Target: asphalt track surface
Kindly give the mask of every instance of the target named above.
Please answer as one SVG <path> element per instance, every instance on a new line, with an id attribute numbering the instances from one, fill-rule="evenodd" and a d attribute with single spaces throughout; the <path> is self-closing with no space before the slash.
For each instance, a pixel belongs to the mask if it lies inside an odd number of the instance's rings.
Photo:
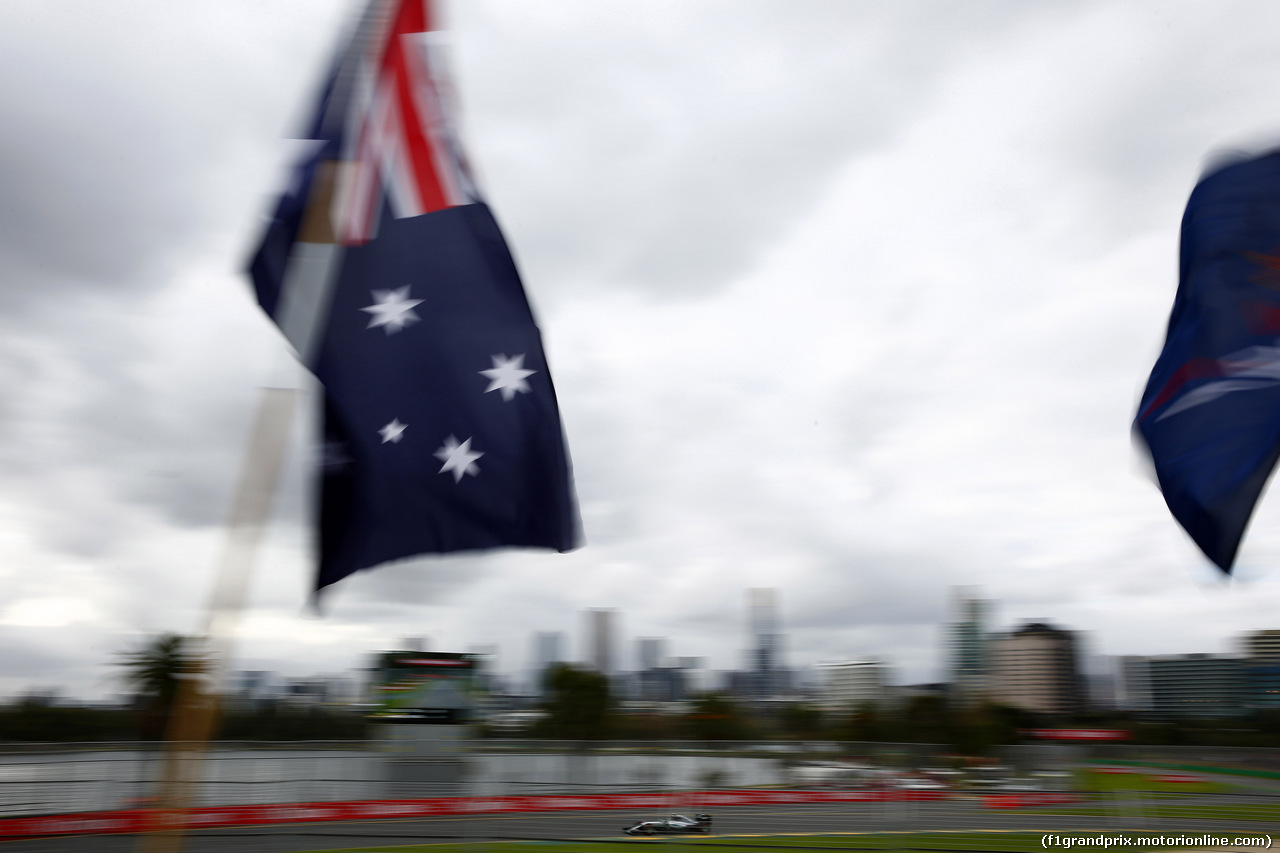
<path id="1" fill-rule="evenodd" d="M 850 833 L 975 831 L 1059 833 L 1082 832 L 1161 831 L 1166 834 L 1261 835 L 1280 830 L 1280 823 L 1266 821 L 1153 819 L 1139 800 L 1118 803 L 1106 814 L 1098 816 L 1047 815 L 983 809 L 976 800 L 961 799 L 937 802 L 842 803 L 721 808 L 713 813 L 716 850 L 731 851 L 734 837 L 796 833 Z M 629 839 L 620 828 L 640 819 L 653 819 L 665 816 L 618 810 L 466 816 L 259 826 L 200 831 L 187 836 L 184 853 L 300 853 L 304 851 L 431 844 L 445 851 L 460 843 L 486 841 L 541 841 L 530 850 L 573 850 L 576 841 L 608 839 L 616 841 L 623 852 L 628 844 L 654 844 L 650 839 Z M 98 835 L 94 836 L 0 840 L 0 853 L 70 853 L 74 852 L 131 853 L 138 848 L 136 835 Z M 1223 805 L 1223 800 L 1191 797 L 1180 802 Z M 805 849 L 804 839 L 795 839 L 795 850 Z"/>

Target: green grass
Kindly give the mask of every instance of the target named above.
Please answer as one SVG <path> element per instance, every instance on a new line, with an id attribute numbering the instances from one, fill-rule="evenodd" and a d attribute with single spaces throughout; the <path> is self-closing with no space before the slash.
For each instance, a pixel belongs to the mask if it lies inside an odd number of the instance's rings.
<path id="1" fill-rule="evenodd" d="M 1171 782 L 1161 781 L 1157 775 L 1140 772 L 1114 773 L 1104 773 L 1089 769 L 1080 769 L 1076 775 L 1077 790 L 1100 792 L 1107 792 L 1119 790 L 1135 790 L 1187 794 L 1210 793 L 1224 793 L 1234 790 L 1233 786 L 1211 781 L 1193 782 Z"/>
<path id="2" fill-rule="evenodd" d="M 1141 804 L 1141 814 L 1145 817 L 1165 819 L 1280 821 L 1280 804 L 1192 805 L 1178 805 L 1163 801 Z M 1117 814 L 1117 807 L 1102 804 L 1088 806 L 1047 809 L 1028 809 L 1018 812 L 1024 814 L 1105 816 Z M 1131 801 L 1125 803 L 1118 811 L 1125 815 L 1136 814 L 1138 810 Z"/>
<path id="3" fill-rule="evenodd" d="M 635 853 L 654 846 L 677 853 L 689 853 L 702 849 L 707 853 L 736 850 L 795 850 L 956 851 L 976 851 L 1006 853 L 1029 853 L 1042 850 L 1040 833 L 995 830 L 986 832 L 868 833 L 792 834 L 764 836 L 727 835 L 702 838 L 684 838 L 640 839 L 624 838 L 575 841 L 443 843 L 437 844 L 364 847 L 311 851 L 315 853 L 460 853 L 541 853 L 545 851 L 566 851 L 570 853 L 617 853 L 630 849 Z M 1078 836 L 1098 833 L 1063 833 Z"/>
<path id="4" fill-rule="evenodd" d="M 1280 772 L 1235 766 L 1226 766 L 1199 764 L 1189 764 L 1143 761 L 1110 760 L 1105 762 L 1097 762 L 1117 766 L 1159 768 L 1165 771 L 1200 773 L 1207 773 L 1269 779 L 1280 779 Z"/>

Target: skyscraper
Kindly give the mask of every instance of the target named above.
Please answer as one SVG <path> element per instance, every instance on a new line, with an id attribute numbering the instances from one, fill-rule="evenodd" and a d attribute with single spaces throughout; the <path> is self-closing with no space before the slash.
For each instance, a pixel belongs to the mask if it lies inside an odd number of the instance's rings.
<path id="1" fill-rule="evenodd" d="M 649 637 L 637 639 L 637 670 L 633 676 L 632 682 L 636 696 L 642 701 L 665 702 L 680 700 L 686 695 L 688 686 L 684 671 L 666 656 L 666 639 Z"/>
<path id="2" fill-rule="evenodd" d="M 637 643 L 637 669 L 642 672 L 656 669 L 663 665 L 665 641 L 661 638 L 638 638 Z"/>
<path id="3" fill-rule="evenodd" d="M 542 694 L 543 682 L 547 668 L 564 660 L 562 644 L 562 634 L 558 632 L 535 632 L 533 640 L 533 651 L 531 663 L 531 681 L 534 693 Z"/>
<path id="4" fill-rule="evenodd" d="M 761 699 L 782 691 L 785 687 L 781 662 L 782 642 L 777 600 L 777 590 L 773 588 L 754 588 L 748 590 L 749 621 L 751 638 L 750 667 L 753 680 L 754 694 Z"/>
<path id="5" fill-rule="evenodd" d="M 1246 704 L 1251 708 L 1273 710 L 1280 708 L 1280 630 L 1270 629 L 1250 633 L 1244 637 L 1245 657 L 1242 662 L 1246 681 Z"/>
<path id="6" fill-rule="evenodd" d="M 957 587 L 952 590 L 952 619 L 947 628 L 950 676 L 953 701 L 960 706 L 971 706 L 980 702 L 988 687 L 987 634 L 986 623 L 991 603 L 976 598 L 976 590 L 968 587 Z"/>
<path id="7" fill-rule="evenodd" d="M 594 608 L 587 611 L 587 639 L 586 662 L 589 667 L 606 676 L 612 676 L 616 670 L 615 639 L 616 625 L 616 611 L 610 608 Z"/>

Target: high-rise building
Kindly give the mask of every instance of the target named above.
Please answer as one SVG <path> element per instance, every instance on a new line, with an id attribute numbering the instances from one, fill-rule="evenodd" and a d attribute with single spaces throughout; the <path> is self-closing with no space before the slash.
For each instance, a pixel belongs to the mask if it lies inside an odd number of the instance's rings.
<path id="1" fill-rule="evenodd" d="M 683 680 L 689 693 L 709 691 L 712 687 L 712 674 L 705 670 L 703 658 L 695 656 L 680 656 L 675 659 L 675 666 L 681 671 Z"/>
<path id="2" fill-rule="evenodd" d="M 1076 713 L 1082 708 L 1084 695 L 1078 664 L 1077 645 L 1073 632 L 1056 628 L 1044 623 L 1029 623 L 1014 632 L 998 635 L 987 643 L 988 671 L 988 688 L 991 698 L 1003 704 L 1042 714 L 1059 715 Z"/>
<path id="3" fill-rule="evenodd" d="M 1258 665 L 1273 664 L 1280 664 L 1280 630 L 1269 629 L 1255 632 L 1245 635 L 1244 640 L 1245 654 L 1252 664 Z"/>
<path id="4" fill-rule="evenodd" d="M 750 670 L 754 695 L 760 698 L 774 695 L 786 689 L 784 669 L 782 665 L 782 638 L 778 608 L 778 590 L 771 588 L 754 588 L 748 590 L 749 626 L 751 637 Z"/>
<path id="5" fill-rule="evenodd" d="M 947 627 L 948 668 L 953 702 L 962 707 L 975 705 L 981 701 L 988 691 L 987 625 L 990 603 L 976 597 L 974 588 L 958 587 L 952 589 L 951 620 Z"/>
<path id="6" fill-rule="evenodd" d="M 1238 716 L 1246 712 L 1246 668 L 1240 659 L 1226 656 L 1205 654 L 1151 657 L 1147 659 L 1153 713 L 1163 718 L 1182 717 L 1197 717 L 1216 718 Z"/>
<path id="7" fill-rule="evenodd" d="M 1150 712 L 1153 707 L 1152 691 L 1148 658 L 1137 656 L 1121 656 L 1118 662 L 1118 672 L 1116 706 L 1118 710 L 1141 712 Z"/>
<path id="8" fill-rule="evenodd" d="M 830 662 L 816 664 L 822 685 L 823 705 L 825 710 L 835 713 L 845 713 L 857 710 L 864 705 L 880 705 L 886 700 L 887 669 L 881 661 L 870 658 Z"/>
<path id="9" fill-rule="evenodd" d="M 1244 639 L 1245 656 L 1246 702 L 1250 708 L 1274 710 L 1280 707 L 1280 630 L 1270 629 L 1247 634 Z"/>
<path id="10" fill-rule="evenodd" d="M 634 698 L 647 702 L 669 702 L 683 700 L 696 686 L 696 671 L 700 666 L 700 659 L 693 657 L 669 658 L 666 653 L 666 640 L 662 638 L 638 638 L 637 643 L 637 671 L 631 674 L 630 682 L 632 686 Z"/>
<path id="11" fill-rule="evenodd" d="M 589 667 L 606 676 L 612 676 L 616 670 L 615 646 L 616 642 L 616 611 L 610 608 L 593 608 L 586 612 L 587 625 L 586 638 L 587 636 L 586 663 Z"/>
<path id="12" fill-rule="evenodd" d="M 541 694 L 543 690 L 543 681 L 546 671 L 550 666 L 564 661 L 563 645 L 561 632 L 535 632 L 533 639 L 533 645 L 530 675 L 534 693 Z"/>
<path id="13" fill-rule="evenodd" d="M 665 641 L 661 638 L 638 638 L 637 643 L 637 655 L 638 671 L 647 671 L 656 669 L 663 665 Z"/>
<path id="14" fill-rule="evenodd" d="M 1120 707 L 1150 714 L 1165 720 L 1190 717 L 1223 718 L 1239 716 L 1251 710 L 1280 707 L 1280 683 L 1276 683 L 1280 668 L 1275 664 L 1255 666 L 1251 659 L 1209 654 L 1191 654 L 1149 657 L 1126 657 L 1121 660 L 1126 703 Z"/>

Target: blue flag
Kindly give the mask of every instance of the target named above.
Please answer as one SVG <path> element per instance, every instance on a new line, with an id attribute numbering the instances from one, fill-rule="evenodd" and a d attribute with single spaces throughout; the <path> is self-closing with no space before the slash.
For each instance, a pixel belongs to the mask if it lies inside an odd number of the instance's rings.
<path id="1" fill-rule="evenodd" d="M 1230 572 L 1248 520 L 1280 454 L 1280 151 L 1221 166 L 1206 174 L 1191 194 L 1182 223 L 1179 284 L 1164 346 L 1142 396 L 1134 427 L 1149 449 L 1161 489 L 1171 512 L 1200 548 L 1223 572 Z"/>
<path id="2" fill-rule="evenodd" d="M 325 387 L 317 591 L 360 569 L 415 555 L 518 545 L 567 551 L 577 546 L 579 526 L 561 420 L 540 337 L 511 254 L 467 167 L 450 120 L 449 93 L 425 0 L 375 1 L 336 60 L 309 126 L 309 146 L 295 168 L 250 266 L 258 300 Z"/>

